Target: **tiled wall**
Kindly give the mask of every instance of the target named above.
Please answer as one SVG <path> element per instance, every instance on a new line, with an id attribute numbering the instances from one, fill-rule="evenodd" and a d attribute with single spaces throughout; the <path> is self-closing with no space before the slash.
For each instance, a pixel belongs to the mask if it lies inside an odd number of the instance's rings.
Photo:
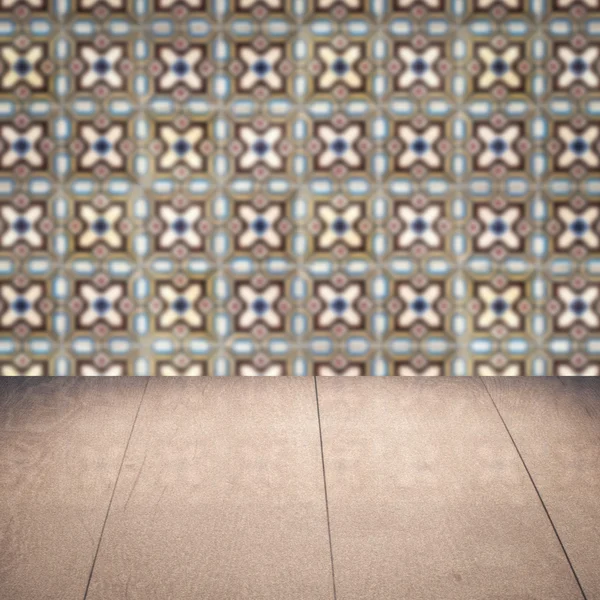
<path id="1" fill-rule="evenodd" d="M 600 0 L 70 0 L 0 0 L 0 374 L 157 374 L 321 374 L 374 375 L 600 374 Z"/>

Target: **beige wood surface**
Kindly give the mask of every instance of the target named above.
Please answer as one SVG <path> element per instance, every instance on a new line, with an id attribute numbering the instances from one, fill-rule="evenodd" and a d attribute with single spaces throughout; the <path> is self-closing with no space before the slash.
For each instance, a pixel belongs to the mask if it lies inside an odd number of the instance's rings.
<path id="1" fill-rule="evenodd" d="M 600 378 L 517 378 L 486 378 L 485 382 L 522 455 L 568 554 L 588 600 L 600 600 Z"/>
<path id="2" fill-rule="evenodd" d="M 8 600 L 82 600 L 119 468 L 146 382 L 143 378 L 114 378 L 106 380 L 75 378 L 0 378 L 0 598 Z"/>
<path id="3" fill-rule="evenodd" d="M 582 378 L 431 378 L 318 378 L 319 406 L 312 378 L 78 379 L 0 378 L 0 599 L 85 599 L 111 599 L 189 598 L 277 600 L 334 598 L 328 528 L 330 524 L 337 600 L 408 599 L 574 600 L 582 596 L 566 556 L 566 552 L 589 600 L 600 600 L 600 379 Z M 320 433 L 323 439 L 327 496 L 324 486 Z"/>
<path id="4" fill-rule="evenodd" d="M 88 595 L 88 600 L 141 599 L 212 599 L 316 600 L 332 598 L 332 576 L 314 383 L 311 378 L 258 378 L 170 379 L 152 379 L 133 433 L 104 534 Z"/>
<path id="5" fill-rule="evenodd" d="M 317 378 L 337 594 L 338 600 L 411 599 L 480 600 L 574 600 L 582 597 L 570 567 L 516 451 L 482 383 L 478 379 L 454 378 Z"/>

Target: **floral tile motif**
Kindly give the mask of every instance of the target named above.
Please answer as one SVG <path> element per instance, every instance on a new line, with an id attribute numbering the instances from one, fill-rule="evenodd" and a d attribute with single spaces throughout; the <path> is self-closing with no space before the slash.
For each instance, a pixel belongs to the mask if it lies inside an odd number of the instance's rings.
<path id="1" fill-rule="evenodd" d="M 0 375 L 600 375 L 600 4 L 593 0 L 161 0 L 0 0 Z"/>

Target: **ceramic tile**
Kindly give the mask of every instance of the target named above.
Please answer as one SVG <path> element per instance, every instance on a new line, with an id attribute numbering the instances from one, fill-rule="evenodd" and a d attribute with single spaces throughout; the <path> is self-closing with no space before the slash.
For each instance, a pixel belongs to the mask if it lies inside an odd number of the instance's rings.
<path id="1" fill-rule="evenodd" d="M 0 371 L 4 374 L 168 374 L 371 375 L 600 374 L 600 69 L 600 7 L 596 1 L 449 0 L 77 0 L 0 0 Z"/>

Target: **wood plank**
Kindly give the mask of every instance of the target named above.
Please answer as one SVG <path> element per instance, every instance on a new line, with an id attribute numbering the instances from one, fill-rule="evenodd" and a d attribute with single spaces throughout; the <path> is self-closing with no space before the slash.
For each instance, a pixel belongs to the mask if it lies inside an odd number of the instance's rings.
<path id="1" fill-rule="evenodd" d="M 581 583 L 588 600 L 600 600 L 600 378 L 570 377 L 561 379 L 547 378 L 486 378 L 485 382 L 516 443 L 544 501 Z"/>
<path id="2" fill-rule="evenodd" d="M 146 383 L 145 379 L 127 378 L 95 379 L 75 378 L 0 378 L 0 598 L 24 599 L 36 598 L 68 600 L 82 600 L 108 506 L 125 448 Z"/>
<path id="3" fill-rule="evenodd" d="M 395 598 L 461 600 L 519 599 L 572 600 L 581 596 L 568 564 L 526 472 L 480 380 L 457 378 L 319 378 L 318 385 L 337 595 L 338 600 Z"/>
<path id="4" fill-rule="evenodd" d="M 89 591 L 88 600 L 109 599 L 258 599 L 315 600 L 332 598 L 331 566 L 314 384 L 310 378 L 172 378 L 151 380 L 129 447 L 111 509 Z"/>

